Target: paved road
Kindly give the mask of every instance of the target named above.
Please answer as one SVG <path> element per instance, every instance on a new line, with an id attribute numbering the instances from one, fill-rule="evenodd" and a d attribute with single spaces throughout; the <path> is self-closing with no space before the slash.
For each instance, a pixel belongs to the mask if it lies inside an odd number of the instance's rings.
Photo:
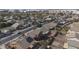
<path id="1" fill-rule="evenodd" d="M 33 28 L 35 28 L 35 26 L 31 26 L 32 27 L 26 28 L 26 29 L 20 30 L 15 33 L 9 36 L 5 37 L 4 38 L 0 39 L 0 45 L 3 44 L 6 42 L 13 39 L 25 32 L 27 32 L 33 29 Z M 20 33 L 19 32 L 20 32 Z M 18 34 L 19 33 L 19 34 Z"/>

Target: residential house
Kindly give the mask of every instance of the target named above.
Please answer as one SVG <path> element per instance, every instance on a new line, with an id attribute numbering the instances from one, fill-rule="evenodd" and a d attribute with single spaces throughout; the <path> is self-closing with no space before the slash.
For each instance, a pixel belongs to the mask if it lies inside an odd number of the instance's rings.
<path id="1" fill-rule="evenodd" d="M 68 48 L 67 40 L 65 35 L 62 35 L 58 34 L 55 38 L 54 43 L 53 41 L 52 46 L 54 46 L 60 48 Z"/>
<path id="2" fill-rule="evenodd" d="M 12 25 L 11 28 L 13 29 L 17 29 L 17 27 L 21 24 L 18 23 L 16 23 Z"/>
<path id="3" fill-rule="evenodd" d="M 70 30 L 68 31 L 66 35 L 69 47 L 79 48 L 79 22 L 78 22 L 71 24 Z"/>
<path id="4" fill-rule="evenodd" d="M 41 27 L 41 29 L 44 33 L 45 32 L 49 31 L 50 28 L 54 28 L 57 24 L 53 22 L 46 24 Z"/>

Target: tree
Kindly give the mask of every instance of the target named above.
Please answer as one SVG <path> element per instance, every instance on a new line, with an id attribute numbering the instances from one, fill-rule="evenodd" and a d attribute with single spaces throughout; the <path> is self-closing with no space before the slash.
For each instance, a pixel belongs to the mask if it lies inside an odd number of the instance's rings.
<path id="1" fill-rule="evenodd" d="M 43 24 L 39 23 L 38 22 L 37 27 L 42 27 L 42 25 Z"/>

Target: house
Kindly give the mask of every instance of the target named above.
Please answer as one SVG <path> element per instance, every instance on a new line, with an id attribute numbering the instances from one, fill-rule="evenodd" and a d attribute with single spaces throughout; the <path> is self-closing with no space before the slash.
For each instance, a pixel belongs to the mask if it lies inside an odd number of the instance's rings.
<path id="1" fill-rule="evenodd" d="M 5 29 L 1 30 L 1 32 L 5 33 L 9 32 L 9 29 Z"/>
<path id="2" fill-rule="evenodd" d="M 70 25 L 71 32 L 72 31 L 79 32 L 79 22 L 74 22 L 74 23 Z"/>
<path id="3" fill-rule="evenodd" d="M 79 48 L 79 22 L 77 22 L 72 24 L 71 25 L 70 29 L 67 33 L 66 36 L 68 43 L 69 47 Z"/>
<path id="4" fill-rule="evenodd" d="M 12 25 L 11 28 L 16 29 L 17 29 L 17 27 L 21 24 L 18 23 L 16 23 Z"/>
<path id="5" fill-rule="evenodd" d="M 68 48 L 67 40 L 65 35 L 62 35 L 58 34 L 55 38 L 54 42 L 51 44 L 53 45 L 60 48 Z"/>
<path id="6" fill-rule="evenodd" d="M 25 32 L 25 36 L 29 36 L 33 38 L 37 35 L 39 34 L 40 30 L 40 28 L 38 28 L 33 30 L 32 30 L 26 33 Z"/>
<path id="7" fill-rule="evenodd" d="M 41 27 L 41 29 L 44 33 L 45 32 L 49 31 L 50 28 L 54 28 L 57 24 L 52 22 L 47 24 L 46 24 Z"/>
<path id="8" fill-rule="evenodd" d="M 54 31 L 51 31 L 51 35 L 49 36 L 54 37 L 56 35 L 57 31 L 56 30 L 52 30 Z"/>
<path id="9" fill-rule="evenodd" d="M 64 25 L 66 22 L 64 20 L 60 20 L 58 23 L 58 25 Z"/>
<path id="10" fill-rule="evenodd" d="M 67 40 L 69 47 L 79 48 L 79 33 L 74 31 L 69 30 L 66 35 L 67 39 Z"/>
<path id="11" fill-rule="evenodd" d="M 47 22 L 49 22 L 53 19 L 49 18 L 46 18 L 45 21 Z"/>
<path id="12" fill-rule="evenodd" d="M 6 21 L 8 22 L 6 23 L 12 23 L 12 24 L 16 22 L 14 19 L 10 19 Z"/>

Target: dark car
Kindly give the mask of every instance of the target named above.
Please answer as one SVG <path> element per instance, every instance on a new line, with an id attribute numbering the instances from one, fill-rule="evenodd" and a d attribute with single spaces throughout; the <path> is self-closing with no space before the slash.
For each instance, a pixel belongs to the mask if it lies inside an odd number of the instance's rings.
<path id="1" fill-rule="evenodd" d="M 18 32 L 18 34 L 21 34 L 23 32 Z"/>
<path id="2" fill-rule="evenodd" d="M 33 38 L 29 37 L 28 38 L 27 36 L 26 41 L 30 43 L 33 41 Z"/>

